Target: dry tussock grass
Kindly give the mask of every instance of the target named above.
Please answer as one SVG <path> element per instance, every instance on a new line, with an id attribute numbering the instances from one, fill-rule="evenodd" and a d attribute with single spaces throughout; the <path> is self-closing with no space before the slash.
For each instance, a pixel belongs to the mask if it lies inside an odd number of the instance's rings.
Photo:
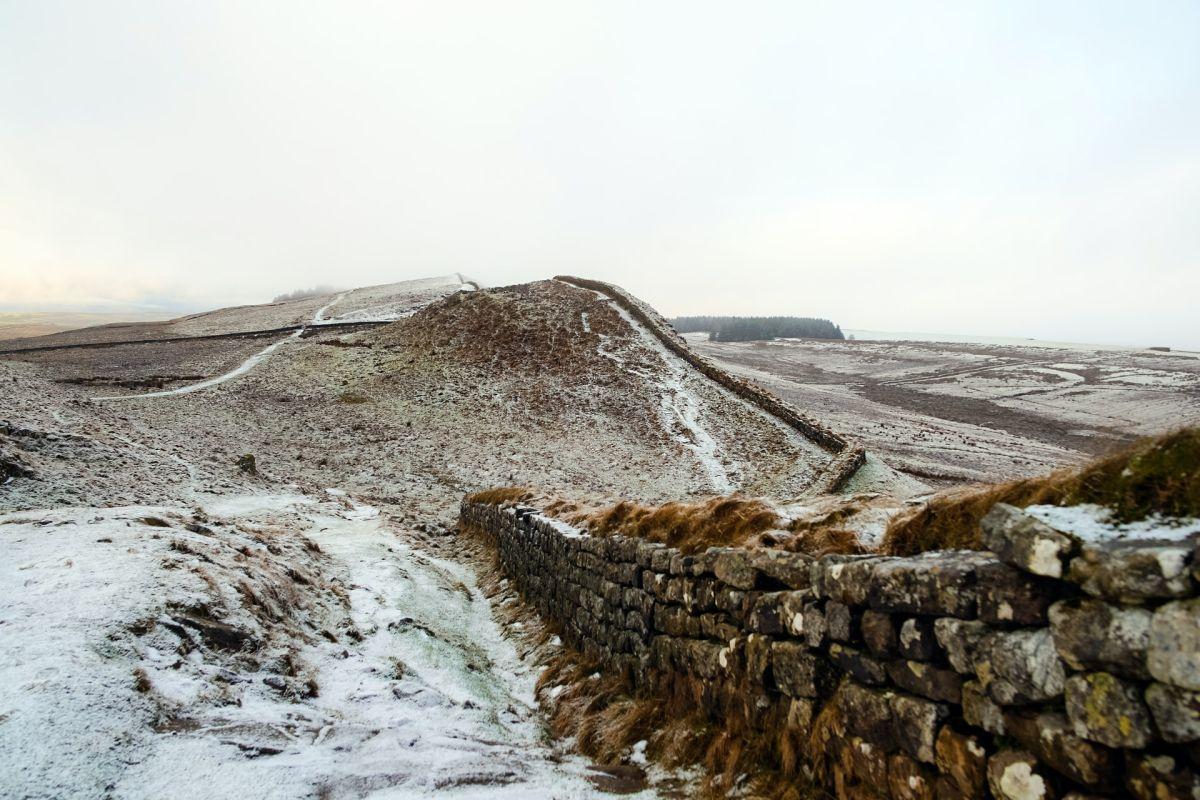
<path id="1" fill-rule="evenodd" d="M 508 487 L 496 487 L 471 494 L 466 497 L 468 502 L 495 505 L 508 505 L 529 502 L 537 496 L 537 492 L 533 488 L 525 486 L 512 486 Z"/>
<path id="2" fill-rule="evenodd" d="M 537 691 L 544 708 L 548 708 L 552 733 L 558 737 L 573 738 L 580 752 L 602 764 L 611 765 L 624 761 L 634 743 L 645 740 L 647 757 L 668 768 L 701 765 L 707 778 L 703 788 L 703 797 L 726 797 L 735 789 L 750 796 L 786 800 L 800 800 L 825 796 L 801 774 L 808 757 L 808 733 L 788 724 L 783 704 L 775 704 L 765 711 L 753 707 L 753 695 L 737 682 L 709 682 L 684 673 L 659 673 L 638 689 L 630 675 L 603 674 L 600 661 L 568 649 L 553 661 L 539 679 Z M 556 697 L 549 690 L 562 686 Z"/>
<path id="3" fill-rule="evenodd" d="M 691 503 L 671 502 L 657 507 L 624 501 L 603 508 L 568 511 L 561 506 L 553 513 L 573 525 L 585 528 L 594 536 L 620 535 L 639 537 L 671 546 L 690 553 L 704 550 L 708 547 L 744 545 L 755 536 L 782 523 L 777 511 L 761 500 L 732 496 Z"/>
<path id="4" fill-rule="evenodd" d="M 1040 504 L 1096 503 L 1113 509 L 1114 515 L 1120 521 L 1139 520 L 1156 513 L 1172 516 L 1200 516 L 1200 428 L 1188 428 L 1139 442 L 1081 468 L 1062 469 L 1043 476 L 994 484 L 953 489 L 937 495 L 917 510 L 896 518 L 889 526 L 881 550 L 893 555 L 910 555 L 931 550 L 951 548 L 981 549 L 979 522 L 998 501 L 1021 507 Z"/>

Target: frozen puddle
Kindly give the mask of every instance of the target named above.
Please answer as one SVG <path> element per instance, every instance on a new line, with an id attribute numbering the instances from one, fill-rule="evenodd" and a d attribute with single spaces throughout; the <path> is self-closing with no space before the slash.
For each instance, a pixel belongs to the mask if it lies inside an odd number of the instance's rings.
<path id="1" fill-rule="evenodd" d="M 503 636 L 468 568 L 429 557 L 392 534 L 376 511 L 336 496 L 321 503 L 290 498 L 251 503 L 242 498 L 219 509 L 244 516 L 196 518 L 183 509 L 67 509 L 0 516 L 0 545 L 7 554 L 0 578 L 0 796 L 287 798 L 532 797 L 576 798 L 604 796 L 590 781 L 587 761 L 558 752 L 545 736 L 533 699 L 534 675 Z"/>

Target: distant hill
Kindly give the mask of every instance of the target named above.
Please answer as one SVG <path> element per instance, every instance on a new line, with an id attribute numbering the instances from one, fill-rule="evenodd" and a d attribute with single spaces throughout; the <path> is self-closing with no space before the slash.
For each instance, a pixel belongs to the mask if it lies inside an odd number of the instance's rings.
<path id="1" fill-rule="evenodd" d="M 708 332 L 712 341 L 760 341 L 781 338 L 813 338 L 841 340 L 845 338 L 840 328 L 829 320 L 813 318 L 785 316 L 770 317 L 696 316 L 674 318 L 671 323 L 679 333 Z"/>
<path id="2" fill-rule="evenodd" d="M 165 313 L 129 312 L 88 313 L 82 312 L 0 312 L 0 340 L 5 340 L 46 335 L 88 327 L 118 323 L 148 322 L 169 319 L 171 315 Z"/>

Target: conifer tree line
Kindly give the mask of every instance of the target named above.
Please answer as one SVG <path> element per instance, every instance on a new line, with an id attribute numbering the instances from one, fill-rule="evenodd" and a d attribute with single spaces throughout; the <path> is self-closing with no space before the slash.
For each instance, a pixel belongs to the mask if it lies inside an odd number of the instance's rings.
<path id="1" fill-rule="evenodd" d="M 688 316 L 674 318 L 671 322 L 678 333 L 708 332 L 710 341 L 760 341 L 781 338 L 802 338 L 845 339 L 839 326 L 826 319 L 787 316 L 769 317 L 701 316 Z"/>

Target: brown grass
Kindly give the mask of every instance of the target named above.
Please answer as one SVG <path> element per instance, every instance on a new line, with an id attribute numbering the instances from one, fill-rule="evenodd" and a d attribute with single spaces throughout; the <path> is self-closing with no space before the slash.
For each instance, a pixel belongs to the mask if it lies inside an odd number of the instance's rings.
<path id="1" fill-rule="evenodd" d="M 496 505 L 508 505 L 526 502 L 533 499 L 538 493 L 530 487 L 522 486 L 511 486 L 509 487 L 496 487 L 471 494 L 466 497 L 467 501 L 473 503 Z"/>
<path id="2" fill-rule="evenodd" d="M 600 536 L 619 535 L 639 537 L 671 546 L 690 553 L 716 546 L 737 546 L 745 544 L 753 537 L 783 523 L 776 511 L 764 501 L 733 496 L 692 503 L 674 502 L 658 506 L 650 506 L 624 501 L 600 509 L 579 511 L 561 516 L 567 522 L 587 529 L 591 534 Z"/>
<path id="3" fill-rule="evenodd" d="M 684 673 L 657 673 L 638 689 L 630 676 L 603 673 L 600 661 L 566 648 L 543 672 L 537 686 L 538 697 L 549 711 L 551 732 L 558 737 L 574 737 L 578 750 L 603 765 L 620 764 L 636 741 L 647 741 L 646 756 L 668 768 L 701 765 L 707 777 L 703 797 L 724 797 L 744 780 L 752 796 L 793 800 L 825 796 L 801 776 L 808 757 L 807 732 L 788 726 L 785 707 L 779 702 L 765 711 L 753 707 L 750 693 L 737 681 L 712 683 Z M 564 687 L 554 699 L 548 692 L 553 686 Z"/>
<path id="4" fill-rule="evenodd" d="M 1115 518 L 1125 522 L 1143 519 L 1156 513 L 1172 516 L 1200 516 L 1200 428 L 1190 428 L 1140 441 L 1123 450 L 1097 460 L 1081 468 L 1062 469 L 1043 476 L 990 485 L 959 488 L 940 493 L 919 509 L 892 520 L 880 550 L 893 555 L 909 555 L 931 550 L 953 548 L 982 549 L 979 521 L 998 501 L 1021 507 L 1030 505 L 1092 503 L 1112 508 Z"/>

